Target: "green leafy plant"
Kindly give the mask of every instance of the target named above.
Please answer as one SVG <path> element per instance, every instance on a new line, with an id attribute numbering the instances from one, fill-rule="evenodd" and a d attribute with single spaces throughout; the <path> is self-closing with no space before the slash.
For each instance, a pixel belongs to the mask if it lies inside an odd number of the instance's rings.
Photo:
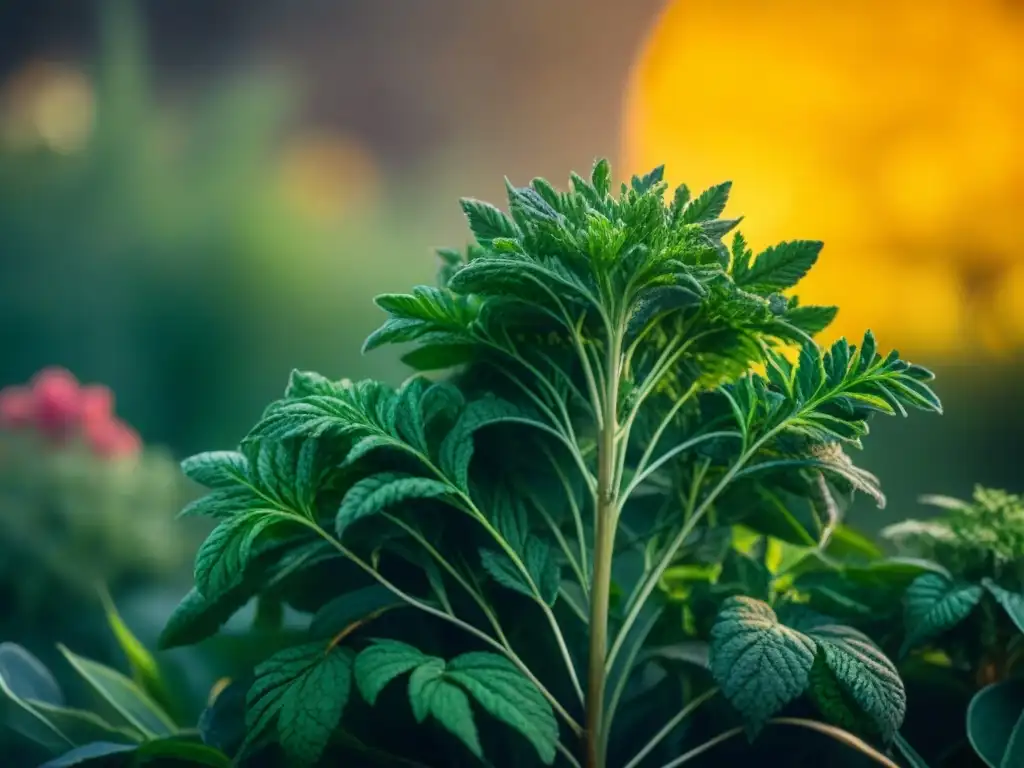
<path id="1" fill-rule="evenodd" d="M 844 573 L 838 558 L 862 544 L 840 519 L 856 491 L 884 503 L 877 479 L 853 463 L 845 450 L 860 447 L 871 415 L 941 410 L 927 370 L 880 351 L 872 334 L 823 349 L 812 338 L 834 318 L 836 307 L 804 306 L 789 292 L 817 261 L 822 243 L 792 240 L 754 255 L 740 234 L 722 242 L 740 219 L 722 219 L 731 185 L 721 184 L 693 197 L 684 185 L 666 202 L 661 168 L 612 192 L 609 165 L 601 161 L 563 193 L 539 178 L 523 189 L 508 185 L 508 213 L 475 199 L 461 201 L 476 242 L 464 252 L 443 249 L 439 284 L 376 299 L 388 316 L 364 347 L 413 344 L 403 360 L 420 372 L 396 389 L 376 381 L 338 381 L 299 371 L 236 450 L 199 454 L 182 463 L 185 473 L 210 491 L 182 512 L 218 522 L 196 556 L 194 588 L 168 622 L 163 645 L 188 644 L 208 635 L 251 597 L 311 613 L 307 642 L 272 655 L 211 712 L 221 723 L 245 721 L 244 735 L 225 748 L 242 764 L 325 764 L 358 754 L 362 765 L 461 765 L 678 766 L 731 750 L 781 729 L 809 734 L 793 762 L 840 744 L 836 756 L 896 765 L 887 753 L 892 744 L 912 754 L 898 734 L 906 710 L 903 685 L 892 662 L 865 633 L 815 608 L 796 581 L 810 572 Z"/>
<path id="2" fill-rule="evenodd" d="M 181 727 L 167 710 L 173 703 L 155 659 L 129 630 L 105 595 L 108 623 L 131 667 L 132 677 L 59 646 L 63 657 L 85 682 L 95 704 L 93 709 L 69 707 L 60 685 L 44 664 L 21 646 L 11 643 L 0 643 L 0 702 L 5 721 L 10 728 L 51 755 L 42 768 L 91 765 L 127 768 L 161 765 L 182 765 L 227 768 L 231 761 L 222 752 L 203 743 L 198 729 Z M 19 753 L 7 750 L 4 759 L 18 760 Z"/>
<path id="3" fill-rule="evenodd" d="M 937 571 L 918 576 L 907 587 L 904 598 L 904 638 L 901 651 L 929 670 L 933 678 L 941 674 L 962 690 L 973 695 L 966 719 L 966 739 L 985 764 L 999 768 L 1019 764 L 1024 751 L 1024 700 L 1021 696 L 1021 662 L 1024 657 L 1024 498 L 1003 491 L 978 487 L 970 501 L 934 496 L 924 497 L 924 501 L 939 508 L 942 514 L 927 520 L 908 520 L 885 529 L 882 534 L 903 551 L 933 561 Z"/>

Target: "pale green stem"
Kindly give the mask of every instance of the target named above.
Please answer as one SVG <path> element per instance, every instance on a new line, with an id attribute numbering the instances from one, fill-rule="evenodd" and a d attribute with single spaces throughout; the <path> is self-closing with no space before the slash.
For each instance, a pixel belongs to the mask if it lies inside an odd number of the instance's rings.
<path id="1" fill-rule="evenodd" d="M 559 593 L 562 599 L 570 609 L 580 620 L 585 625 L 589 624 L 589 618 L 583 608 L 572 599 L 564 588 L 560 588 Z"/>
<path id="2" fill-rule="evenodd" d="M 586 578 L 579 564 L 572 553 L 568 543 L 564 535 L 556 522 L 544 508 L 536 500 L 532 495 L 528 493 L 536 508 L 551 531 L 564 555 L 582 590 L 586 595 L 588 588 Z"/>
<path id="3" fill-rule="evenodd" d="M 788 725 L 805 728 L 824 734 L 845 745 L 860 752 L 886 768 L 901 768 L 898 764 L 856 736 L 842 729 L 816 721 L 800 718 L 773 718 L 767 722 L 771 725 Z M 719 744 L 744 732 L 743 727 L 735 727 L 694 748 L 660 767 L 663 768 L 675 768 L 686 763 Z"/>
<path id="4" fill-rule="evenodd" d="M 678 713 L 628 762 L 624 768 L 634 768 L 670 734 L 677 727 L 695 710 L 702 704 L 717 694 L 719 689 L 717 687 L 709 690 L 689 703 Z"/>
<path id="5" fill-rule="evenodd" d="M 624 663 L 623 668 L 612 694 L 607 710 L 603 727 L 603 748 L 606 753 L 617 709 L 632 673 L 633 666 L 647 636 L 660 616 L 662 611 L 655 611 L 652 615 L 650 622 L 643 628 L 643 637 L 633 645 Z M 610 675 L 611 669 L 606 667 L 606 675 Z"/>

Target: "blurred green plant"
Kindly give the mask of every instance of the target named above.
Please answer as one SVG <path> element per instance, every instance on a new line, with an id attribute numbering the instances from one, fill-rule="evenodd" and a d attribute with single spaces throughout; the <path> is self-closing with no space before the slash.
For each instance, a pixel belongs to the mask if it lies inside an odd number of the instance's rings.
<path id="1" fill-rule="evenodd" d="M 401 233 L 405 227 L 362 227 L 360 217 L 325 219 L 303 209 L 288 186 L 297 174 L 282 172 L 279 152 L 293 101 L 287 84 L 264 72 L 207 87 L 187 110 L 153 85 L 137 2 L 110 0 L 102 4 L 100 57 L 90 70 L 52 68 L 25 97 L 8 104 L 0 134 L 15 135 L 23 123 L 38 134 L 34 142 L 9 138 L 0 148 L 0 285 L 0 337 L 6 349 L 0 379 L 20 378 L 43 364 L 40 354 L 112 383 L 143 434 L 180 452 L 234 438 L 250 423 L 298 356 L 308 365 L 333 365 L 348 336 L 353 348 L 373 321 L 344 296 L 365 293 L 387 264 L 351 272 L 337 254 L 343 239 L 357 241 L 368 231 Z M 366 243 L 352 242 L 351 252 L 366 251 Z"/>
<path id="2" fill-rule="evenodd" d="M 68 626 L 67 606 L 92 597 L 96 583 L 106 584 L 117 593 L 181 575 L 197 533 L 174 524 L 174 510 L 192 494 L 189 486 L 171 455 L 159 449 L 144 449 L 137 434 L 113 414 L 113 394 L 105 386 L 81 386 L 70 372 L 52 367 L 39 372 L 28 387 L 8 387 L 0 392 L 0 592 L 5 609 L 0 629 L 5 639 L 16 636 L 25 640 Z"/>
<path id="3" fill-rule="evenodd" d="M 227 768 L 231 761 L 216 748 L 203 744 L 198 727 L 184 727 L 173 715 L 173 703 L 157 662 L 121 620 L 109 598 L 105 598 L 108 623 L 131 668 L 132 677 L 59 646 L 65 660 L 87 685 L 92 706 L 84 709 L 68 706 L 63 690 L 47 667 L 27 650 L 13 643 L 0 643 L 0 702 L 5 722 L 10 728 L 51 756 L 43 768 L 86 765 L 126 768 L 155 765 L 182 765 Z M 7 751 L 6 760 L 28 757 Z"/>

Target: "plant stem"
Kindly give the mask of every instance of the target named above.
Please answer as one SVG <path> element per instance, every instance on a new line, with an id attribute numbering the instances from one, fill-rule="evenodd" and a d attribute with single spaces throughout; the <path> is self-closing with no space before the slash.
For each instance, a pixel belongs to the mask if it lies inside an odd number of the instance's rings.
<path id="1" fill-rule="evenodd" d="M 625 768 L 634 768 L 641 763 L 646 756 L 652 751 L 688 716 L 703 703 L 717 694 L 719 688 L 712 688 L 690 702 L 678 713 L 626 764 Z"/>
<path id="2" fill-rule="evenodd" d="M 617 413 L 621 349 L 621 333 L 613 332 L 609 338 L 605 395 L 603 405 L 604 415 L 599 439 L 598 468 L 598 480 L 595 495 L 595 538 L 591 600 L 588 681 L 586 693 L 586 736 L 585 751 L 587 768 L 603 768 L 604 762 L 602 733 L 606 676 L 605 668 L 608 640 L 608 625 L 610 593 L 615 537 L 615 521 L 618 500 L 614 485 L 617 471 Z"/>

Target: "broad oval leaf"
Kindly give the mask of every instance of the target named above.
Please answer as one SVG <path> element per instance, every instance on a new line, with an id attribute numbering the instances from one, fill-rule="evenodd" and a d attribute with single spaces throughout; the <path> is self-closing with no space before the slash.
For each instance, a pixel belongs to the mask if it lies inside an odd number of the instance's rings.
<path id="1" fill-rule="evenodd" d="M 983 585 L 1005 611 L 1010 619 L 1023 634 L 1024 632 L 1024 595 L 1018 592 L 1013 592 L 1001 587 L 990 579 L 983 580 Z"/>
<path id="2" fill-rule="evenodd" d="M 967 710 L 967 734 L 974 751 L 991 768 L 1012 768 L 1024 764 L 1024 680 L 1010 680 L 991 685 L 981 690 L 973 698 Z"/>
<path id="3" fill-rule="evenodd" d="M 725 601 L 711 632 L 710 661 L 711 672 L 726 697 L 744 718 L 749 733 L 756 734 L 777 711 L 803 693 L 807 688 L 815 650 L 814 642 L 801 633 L 783 625 L 769 605 L 745 596 L 737 596 Z"/>

